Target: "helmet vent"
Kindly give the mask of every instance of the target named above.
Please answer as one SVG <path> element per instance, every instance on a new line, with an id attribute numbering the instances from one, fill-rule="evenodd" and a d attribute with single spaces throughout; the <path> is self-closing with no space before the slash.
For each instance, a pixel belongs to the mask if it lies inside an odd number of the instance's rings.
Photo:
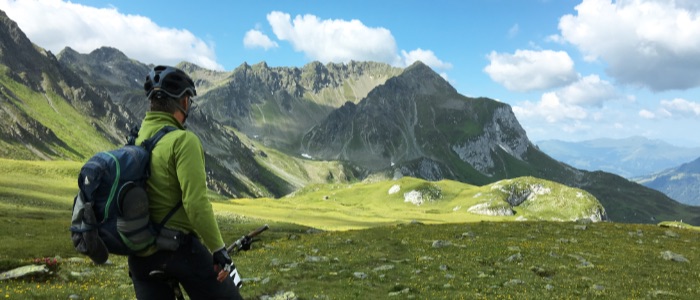
<path id="1" fill-rule="evenodd" d="M 179 69 L 167 66 L 157 66 L 151 70 L 151 71 L 147 77 L 144 86 L 145 91 L 148 98 L 153 96 L 154 91 L 163 92 L 172 98 L 178 99 L 186 93 L 192 96 L 196 96 L 195 84 L 191 78 L 186 73 Z M 156 95 L 159 97 L 164 95 Z"/>

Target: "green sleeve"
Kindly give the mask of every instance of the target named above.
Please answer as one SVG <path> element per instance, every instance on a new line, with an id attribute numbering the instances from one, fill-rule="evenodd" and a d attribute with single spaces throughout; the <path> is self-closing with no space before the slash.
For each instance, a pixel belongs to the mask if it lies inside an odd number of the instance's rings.
<path id="1" fill-rule="evenodd" d="M 223 240 L 215 218 L 212 206 L 207 197 L 206 176 L 204 154 L 201 142 L 197 136 L 192 132 L 186 131 L 182 138 L 178 140 L 174 146 L 174 158 L 176 161 L 176 171 L 182 193 L 183 208 L 195 231 L 202 239 L 203 243 L 212 251 L 219 249 L 224 246 Z"/>

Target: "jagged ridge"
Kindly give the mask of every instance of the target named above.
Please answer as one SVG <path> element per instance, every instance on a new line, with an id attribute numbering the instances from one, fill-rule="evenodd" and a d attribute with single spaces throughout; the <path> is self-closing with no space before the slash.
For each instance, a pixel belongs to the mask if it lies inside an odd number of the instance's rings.
<path id="1" fill-rule="evenodd" d="M 271 68 L 263 63 L 252 66 L 244 64 L 232 72 L 209 71 L 184 62 L 180 67 L 190 69 L 201 88 L 198 99 L 203 110 L 192 118 L 191 128 L 200 135 L 208 150 L 208 171 L 238 185 L 219 189 L 239 195 L 257 196 L 283 193 L 291 187 L 254 161 L 260 158 L 227 131 L 231 126 L 267 144 L 297 155 L 303 150 L 312 156 L 344 160 L 353 173 L 366 177 L 379 175 L 389 177 L 409 175 L 429 179 L 453 178 L 462 182 L 481 185 L 507 178 L 533 176 L 585 189 L 601 201 L 613 221 L 652 222 L 652 216 L 659 220 L 680 218 L 695 224 L 700 224 L 699 210 L 680 205 L 662 194 L 608 173 L 580 171 L 555 161 L 532 146 L 507 104 L 484 98 L 469 98 L 458 94 L 448 83 L 421 62 L 402 70 L 375 63 L 327 64 L 312 63 L 302 68 Z M 127 109 L 112 98 L 105 82 L 132 90 L 133 83 L 115 79 L 98 81 L 96 68 L 87 63 L 84 72 L 62 64 L 49 52 L 34 51 L 31 58 L 40 63 L 38 71 L 25 66 L 37 66 L 30 63 L 17 65 L 23 73 L 6 66 L 5 74 L 41 95 L 53 93 L 90 119 L 96 131 L 117 141 L 125 131 L 130 120 L 138 119 L 138 111 Z M 58 127 L 32 115 L 26 115 L 51 130 L 70 147 L 79 143 L 69 142 L 56 131 Z M 103 49 L 94 56 L 129 63 L 124 57 Z M 4 96 L 18 106 L 23 97 L 9 97 L 7 92 Z M 3 62 L 12 53 L 3 52 Z M 9 107 L 6 112 L 20 111 Z"/>

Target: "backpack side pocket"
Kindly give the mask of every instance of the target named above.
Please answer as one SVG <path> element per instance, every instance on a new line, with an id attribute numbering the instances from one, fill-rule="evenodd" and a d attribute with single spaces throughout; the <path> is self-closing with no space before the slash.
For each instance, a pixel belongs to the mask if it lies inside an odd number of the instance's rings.
<path id="1" fill-rule="evenodd" d="M 83 202 L 81 192 L 76 197 L 74 201 L 73 215 L 71 225 L 71 237 L 74 246 L 77 251 L 86 255 L 96 264 L 101 264 L 107 261 L 109 253 L 104 243 L 98 234 L 98 226 L 93 208 L 93 202 Z"/>

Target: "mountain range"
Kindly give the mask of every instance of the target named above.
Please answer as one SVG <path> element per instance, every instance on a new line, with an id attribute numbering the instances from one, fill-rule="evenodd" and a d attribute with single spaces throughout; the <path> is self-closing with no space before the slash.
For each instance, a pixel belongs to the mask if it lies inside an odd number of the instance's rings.
<path id="1" fill-rule="evenodd" d="M 668 169 L 651 175 L 632 178 L 632 180 L 646 186 L 657 190 L 682 203 L 696 206 L 700 206 L 700 158 L 673 168 Z"/>
<path id="2" fill-rule="evenodd" d="M 200 137 L 206 150 L 208 185 L 214 191 L 227 197 L 280 197 L 314 182 L 348 182 L 362 180 L 385 180 L 405 176 L 434 180 L 449 179 L 476 185 L 484 185 L 504 179 L 525 176 L 542 178 L 585 190 L 597 198 L 605 208 L 609 221 L 642 223 L 681 219 L 691 224 L 700 224 L 700 208 L 678 203 L 662 193 L 608 172 L 581 170 L 556 160 L 538 149 L 527 137 L 508 104 L 487 98 L 472 98 L 461 95 L 446 81 L 423 63 L 417 62 L 406 68 L 397 68 L 382 63 L 353 61 L 346 63 L 310 63 L 302 67 L 271 67 L 263 62 L 253 65 L 243 64 L 231 71 L 208 70 L 187 62 L 177 65 L 191 75 L 197 84 L 197 109 L 188 120 L 186 126 Z M 151 66 L 131 59 L 116 49 L 104 47 L 85 55 L 68 48 L 56 55 L 31 43 L 12 20 L 0 11 L 0 157 L 28 160 L 66 160 L 83 161 L 93 154 L 123 143 L 129 129 L 140 121 L 148 107 L 141 85 Z"/>
<path id="3" fill-rule="evenodd" d="M 539 149 L 558 160 L 580 169 L 591 170 L 601 170 L 620 175 L 633 181 L 662 192 L 671 198 L 681 203 L 700 207 L 700 176 L 699 178 L 700 168 L 697 161 L 700 156 L 700 148 L 678 147 L 659 140 L 652 140 L 641 137 L 632 137 L 624 139 L 599 139 L 577 142 L 568 142 L 557 140 L 548 140 L 536 142 Z"/>
<path id="4" fill-rule="evenodd" d="M 639 136 L 620 139 L 603 138 L 576 142 L 569 142 L 558 140 L 546 140 L 535 142 L 539 149 L 556 159 L 579 169 L 594 171 L 599 170 L 616 174 L 628 178 L 650 175 L 671 168 L 687 163 L 700 157 L 700 148 L 682 147 L 675 146 L 660 140 L 652 140 Z"/>

